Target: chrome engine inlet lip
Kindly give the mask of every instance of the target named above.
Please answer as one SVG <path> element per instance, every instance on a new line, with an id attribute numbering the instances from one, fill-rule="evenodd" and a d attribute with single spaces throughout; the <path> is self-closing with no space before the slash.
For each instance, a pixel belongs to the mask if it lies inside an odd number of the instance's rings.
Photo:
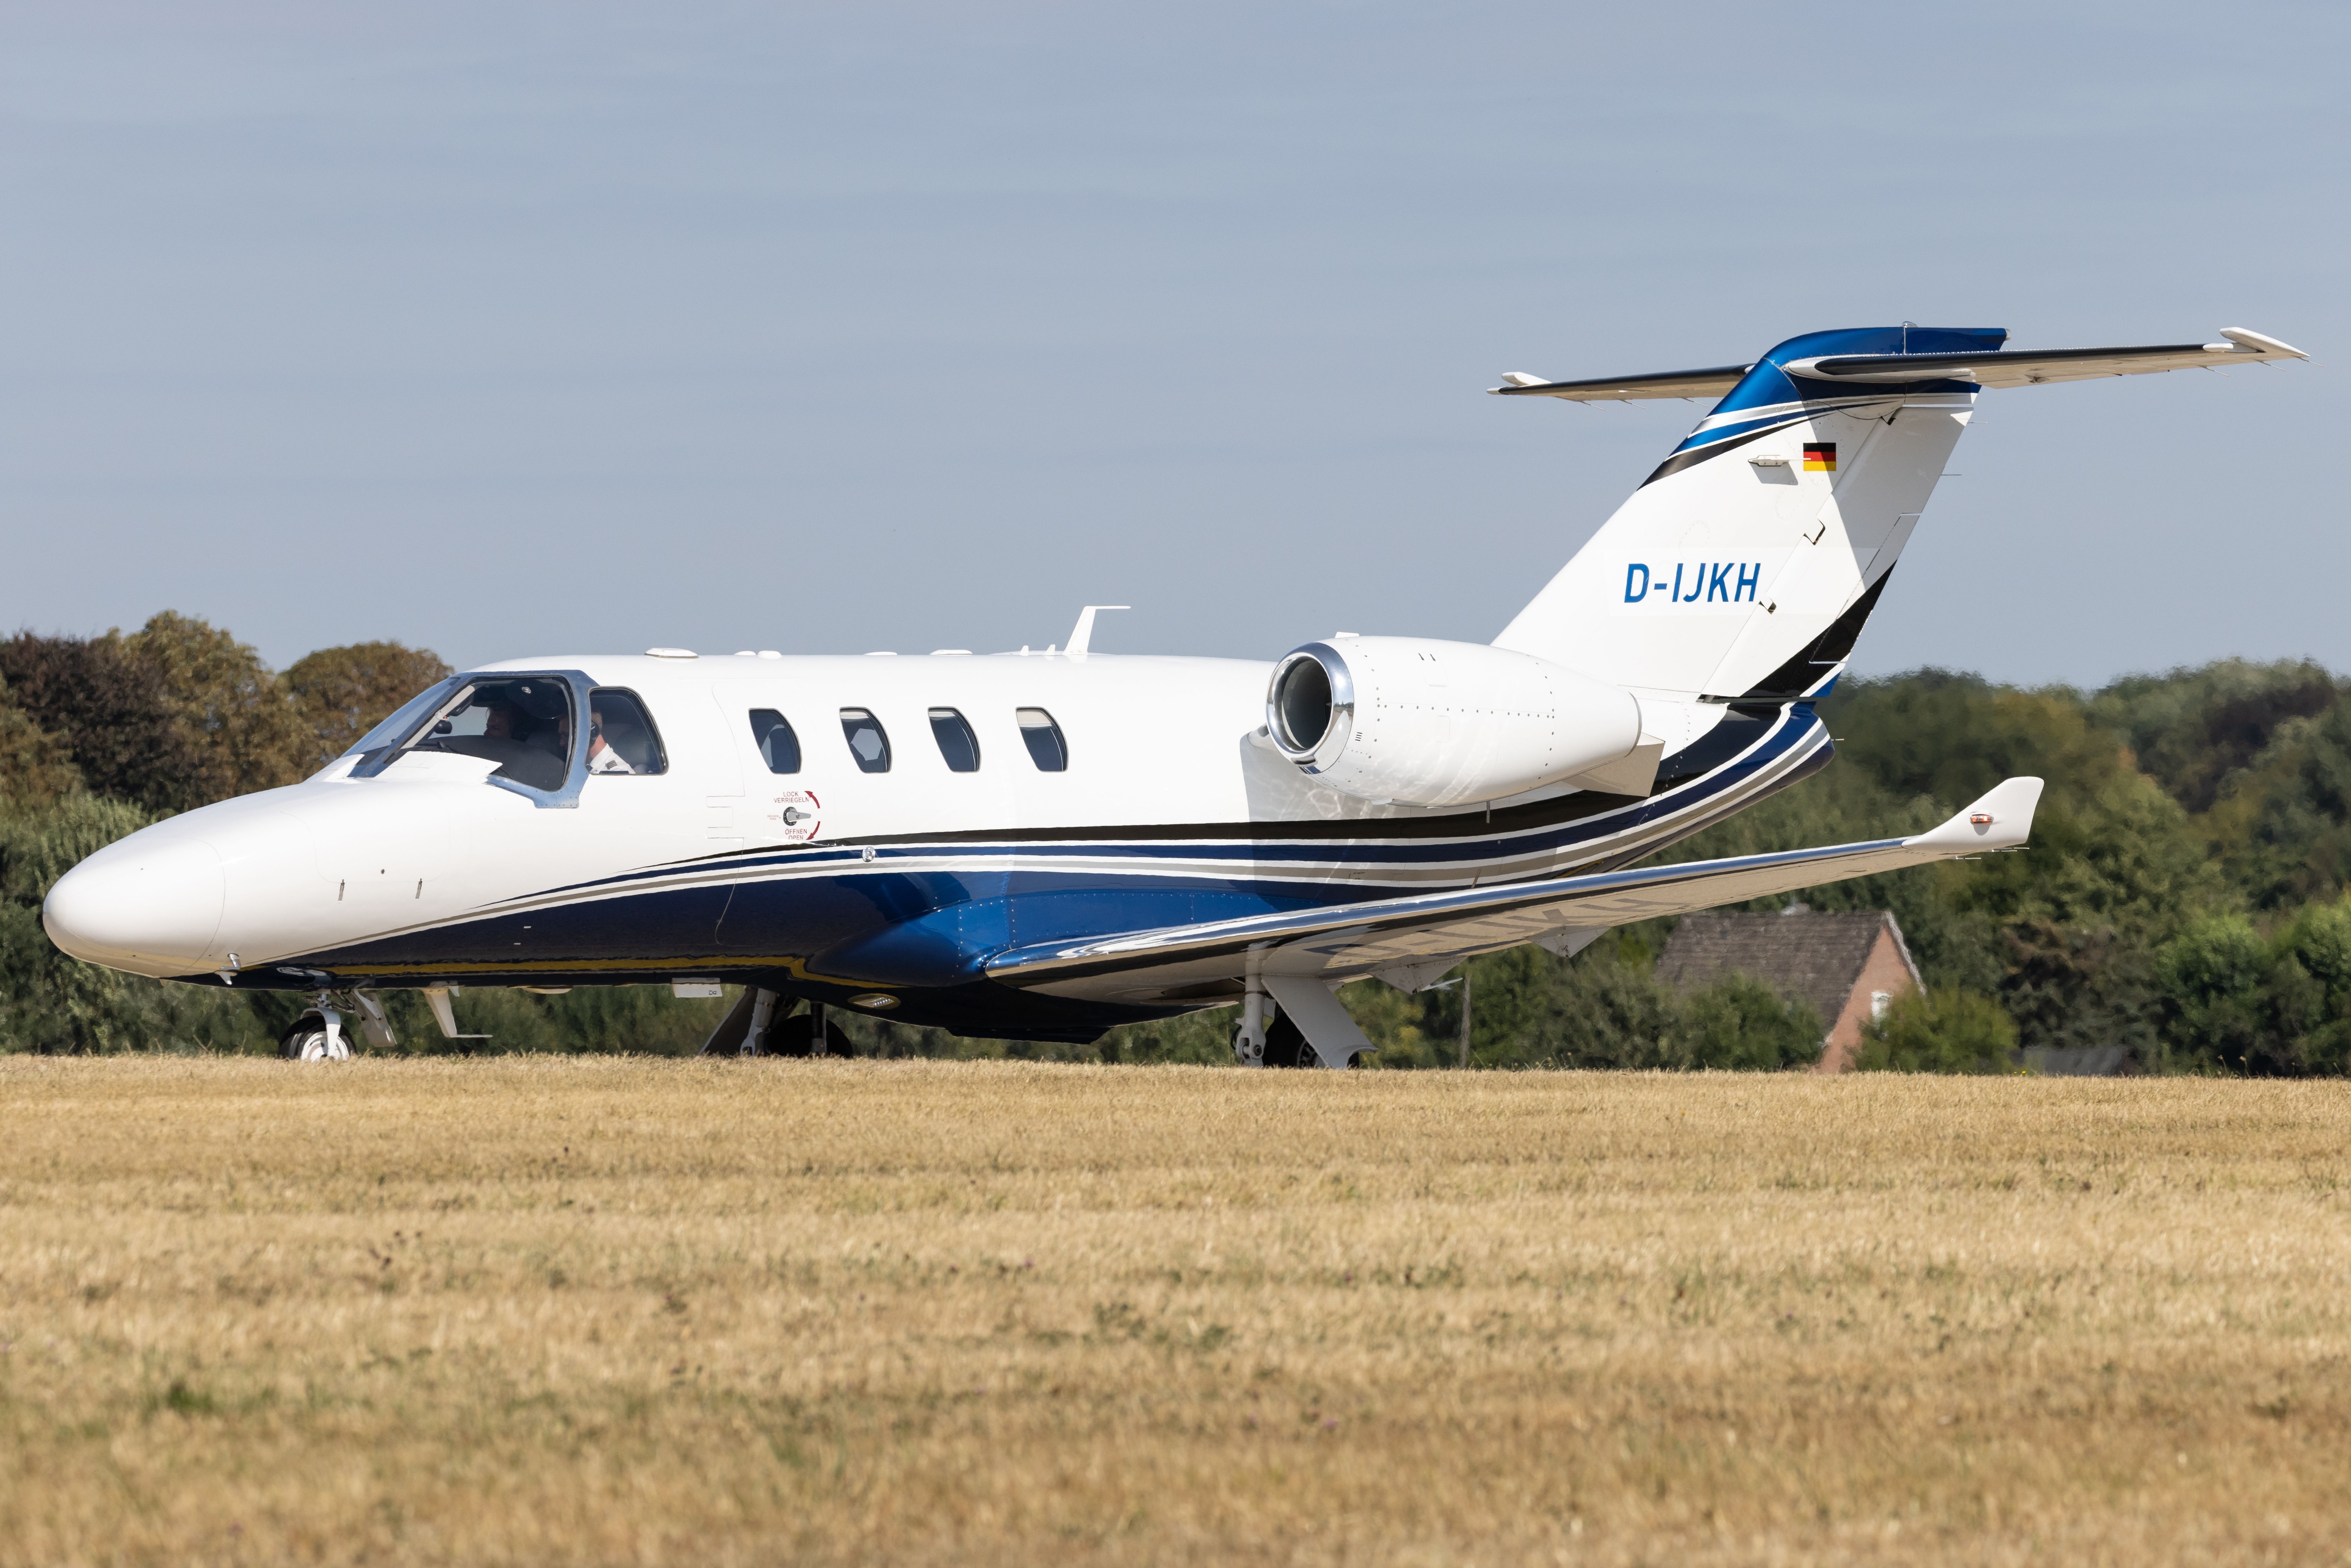
<path id="1" fill-rule="evenodd" d="M 1329 643 L 1317 642 L 1298 647 L 1277 663 L 1266 693 L 1266 729 L 1276 748 L 1283 757 L 1308 773 L 1322 773 L 1333 764 L 1344 749 L 1353 733 L 1355 698 L 1354 684 L 1345 658 Z M 1322 733 L 1308 746 L 1301 746 L 1288 734 L 1279 701 L 1286 676 L 1303 660 L 1320 664 L 1331 690 L 1330 718 Z"/>

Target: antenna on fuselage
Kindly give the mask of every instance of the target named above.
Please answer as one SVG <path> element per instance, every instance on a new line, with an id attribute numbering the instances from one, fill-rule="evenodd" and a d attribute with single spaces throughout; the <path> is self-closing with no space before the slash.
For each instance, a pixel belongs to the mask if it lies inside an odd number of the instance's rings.
<path id="1" fill-rule="evenodd" d="M 1133 609 L 1128 605 L 1088 605 L 1083 608 L 1063 652 L 1070 658 L 1081 662 L 1088 656 L 1091 637 L 1097 612 L 1101 611 L 1121 611 Z"/>

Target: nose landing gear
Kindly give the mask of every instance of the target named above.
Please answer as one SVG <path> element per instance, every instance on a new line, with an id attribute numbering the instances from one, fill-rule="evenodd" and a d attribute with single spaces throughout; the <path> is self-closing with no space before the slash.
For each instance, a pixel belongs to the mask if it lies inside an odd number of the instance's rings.
<path id="1" fill-rule="evenodd" d="M 342 1033 L 342 1015 L 326 993 L 321 993 L 311 1007 L 280 1037 L 278 1056 L 287 1061 L 348 1061 L 351 1051 Z"/>
<path id="2" fill-rule="evenodd" d="M 347 1016 L 353 1016 L 366 1044 L 385 1051 L 398 1048 L 384 1005 L 380 998 L 362 988 L 341 996 L 323 990 L 316 995 L 308 1008 L 279 1039 L 279 1058 L 290 1061 L 343 1061 L 351 1057 L 350 1042 L 343 1029 Z"/>

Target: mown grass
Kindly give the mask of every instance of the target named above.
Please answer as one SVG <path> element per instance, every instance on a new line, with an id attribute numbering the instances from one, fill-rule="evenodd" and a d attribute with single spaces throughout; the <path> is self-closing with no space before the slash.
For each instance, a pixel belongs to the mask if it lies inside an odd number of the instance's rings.
<path id="1" fill-rule="evenodd" d="M 496 1059 L 292 1067 L 247 1060 L 16 1060 L 0 1076 L 0 1563 L 1233 1563 L 2336 1561 L 2351 1489 L 2351 1238 L 2344 1188 L 2351 1087 L 2325 1083 L 1541 1074 L 1326 1074 L 985 1063 Z"/>

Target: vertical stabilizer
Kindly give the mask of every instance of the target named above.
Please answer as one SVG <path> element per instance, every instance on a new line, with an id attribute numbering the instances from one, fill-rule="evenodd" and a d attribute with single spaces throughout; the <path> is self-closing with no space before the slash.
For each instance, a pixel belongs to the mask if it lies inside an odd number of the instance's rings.
<path id="1" fill-rule="evenodd" d="M 1971 414 L 1978 386 L 1965 368 L 1916 381 L 1837 382 L 1808 371 L 1831 357 L 1997 353 L 2005 331 L 1900 327 L 1815 332 L 1785 341 L 1750 367 L 1697 427 L 1495 641 L 1497 645 L 1537 655 L 1635 691 L 1669 698 L 1794 696 L 1817 687 L 1847 656 Z"/>

